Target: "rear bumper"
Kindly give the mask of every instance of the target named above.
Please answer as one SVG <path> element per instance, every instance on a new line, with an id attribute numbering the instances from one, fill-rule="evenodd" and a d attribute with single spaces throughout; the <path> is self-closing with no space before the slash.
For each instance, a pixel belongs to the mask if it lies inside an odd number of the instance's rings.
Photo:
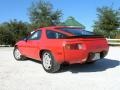
<path id="1" fill-rule="evenodd" d="M 100 53 L 100 59 L 104 58 L 107 54 L 108 50 L 107 49 L 103 49 L 105 50 L 93 51 L 93 52 L 85 50 L 69 50 L 65 51 L 65 62 L 70 64 L 81 63 L 81 64 L 87 62 L 91 62 L 93 59 L 95 55 L 95 53 Z"/>

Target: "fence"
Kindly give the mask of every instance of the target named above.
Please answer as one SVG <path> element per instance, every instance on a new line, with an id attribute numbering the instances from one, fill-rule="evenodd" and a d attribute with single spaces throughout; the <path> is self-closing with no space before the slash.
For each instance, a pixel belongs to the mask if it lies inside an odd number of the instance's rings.
<path id="1" fill-rule="evenodd" d="M 120 39 L 107 39 L 109 45 L 115 45 L 113 46 L 118 45 L 120 46 Z"/>
<path id="2" fill-rule="evenodd" d="M 10 45 L 0 45 L 0 47 L 10 47 Z"/>

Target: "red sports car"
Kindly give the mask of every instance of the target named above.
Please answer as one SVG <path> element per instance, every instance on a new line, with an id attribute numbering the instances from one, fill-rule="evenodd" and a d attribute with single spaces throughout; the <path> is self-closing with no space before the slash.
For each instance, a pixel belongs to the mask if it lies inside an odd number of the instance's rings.
<path id="1" fill-rule="evenodd" d="M 73 27 L 55 26 L 53 27 L 49 27 L 39 28 L 34 31 L 23 40 L 20 41 L 15 45 L 13 53 L 16 60 L 21 60 L 25 59 L 25 57 L 31 58 L 37 60 L 42 61 L 42 64 L 45 71 L 50 72 L 55 72 L 59 70 L 61 65 L 61 64 L 66 63 L 70 64 L 81 63 L 79 64 L 86 63 L 91 63 L 96 61 L 105 57 L 108 51 L 109 47 L 106 40 L 103 36 L 99 35 L 95 35 L 94 33 L 80 29 L 81 28 Z"/>

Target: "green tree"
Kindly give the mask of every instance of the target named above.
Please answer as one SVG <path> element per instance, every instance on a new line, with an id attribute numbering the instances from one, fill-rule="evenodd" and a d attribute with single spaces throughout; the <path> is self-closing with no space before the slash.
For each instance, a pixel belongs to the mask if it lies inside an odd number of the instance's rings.
<path id="1" fill-rule="evenodd" d="M 28 31 L 27 23 L 20 21 L 14 20 L 9 21 L 11 22 L 3 23 L 7 25 L 5 26 L 12 32 L 13 32 L 17 40 L 26 35 Z"/>
<path id="2" fill-rule="evenodd" d="M 1 34 L 2 40 L 4 42 L 6 42 L 6 39 L 9 39 L 5 36 L 7 33 L 11 34 L 13 38 L 8 38 L 12 40 L 8 40 L 11 41 L 6 43 L 14 45 L 17 41 L 23 37 L 25 37 L 28 32 L 31 31 L 30 27 L 33 27 L 31 25 L 25 22 L 19 21 L 18 22 L 15 18 L 14 20 L 10 20 L 9 22 L 5 22 L 1 24 L 1 32 L 5 34 L 5 35 Z"/>
<path id="3" fill-rule="evenodd" d="M 32 23 L 32 24 L 35 28 L 48 26 L 55 25 L 59 24 L 60 23 L 60 19 L 62 15 L 62 14 L 61 10 L 59 10 L 53 11 L 53 7 L 51 3 L 50 2 L 43 0 L 41 0 L 35 3 L 32 3 L 31 7 L 29 9 L 29 16 L 30 20 Z"/>
<path id="4" fill-rule="evenodd" d="M 0 45 L 13 45 L 13 42 L 16 42 L 14 41 L 14 37 L 13 33 L 6 29 L 2 26 L 0 26 Z"/>
<path id="5" fill-rule="evenodd" d="M 110 7 L 103 7 L 101 8 L 97 8 L 97 14 L 98 18 L 94 23 L 93 29 L 95 29 L 93 31 L 98 34 L 100 34 L 104 35 L 109 38 L 114 38 L 116 36 L 117 32 L 117 28 L 119 28 L 120 26 L 120 14 L 119 10 L 114 10 Z"/>

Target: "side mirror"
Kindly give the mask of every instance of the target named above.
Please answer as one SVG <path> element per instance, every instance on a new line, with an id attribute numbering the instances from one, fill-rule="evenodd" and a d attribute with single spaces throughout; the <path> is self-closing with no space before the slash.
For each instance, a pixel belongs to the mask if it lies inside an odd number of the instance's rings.
<path id="1" fill-rule="evenodd" d="M 26 36 L 20 40 L 23 40 L 27 42 L 28 39 L 30 35 L 31 35 L 36 31 L 32 31 L 32 32 L 26 34 Z"/>
<path id="2" fill-rule="evenodd" d="M 28 38 L 31 34 L 32 33 L 30 33 L 26 34 L 26 36 L 22 39 L 27 42 Z"/>
<path id="3" fill-rule="evenodd" d="M 23 40 L 27 42 L 27 38 L 26 36 Z"/>

